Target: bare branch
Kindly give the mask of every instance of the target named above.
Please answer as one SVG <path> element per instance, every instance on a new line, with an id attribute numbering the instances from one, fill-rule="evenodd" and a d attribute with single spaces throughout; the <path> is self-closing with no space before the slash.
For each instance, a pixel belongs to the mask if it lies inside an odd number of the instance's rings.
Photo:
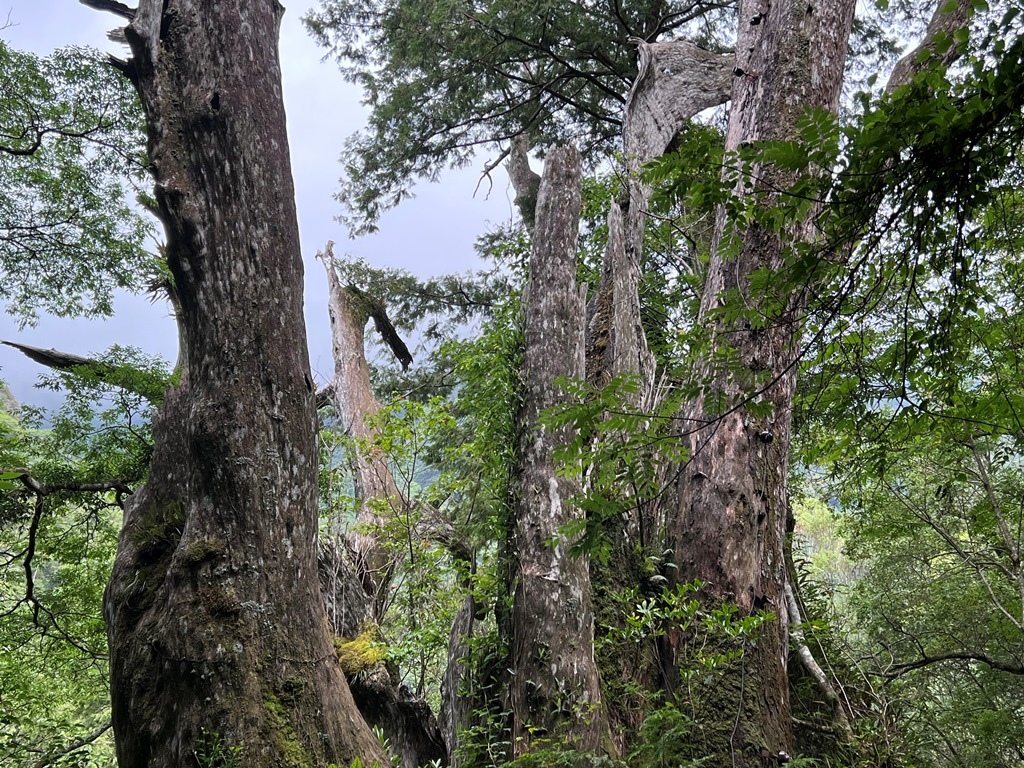
<path id="1" fill-rule="evenodd" d="M 501 164 L 500 163 L 509 155 L 509 150 L 507 149 L 502 151 L 494 160 L 490 161 L 485 164 L 473 193 L 474 198 L 485 178 L 489 184 L 488 192 L 484 199 L 488 198 L 493 187 L 493 180 L 490 173 Z"/>
<path id="2" fill-rule="evenodd" d="M 139 395 L 154 404 L 159 404 L 163 399 L 168 382 L 160 377 L 135 371 L 126 371 L 125 367 L 71 353 L 62 352 L 55 349 L 45 349 L 12 341 L 0 340 L 0 344 L 7 345 L 20 351 L 36 363 L 55 370 L 66 371 L 74 374 L 92 376 L 102 382 Z"/>
<path id="3" fill-rule="evenodd" d="M 847 742 L 852 743 L 854 735 L 840 697 L 826 674 L 814 658 L 806 642 L 802 627 L 802 621 L 798 604 L 791 584 L 787 581 L 784 587 L 790 622 L 790 636 L 796 645 L 799 657 L 805 668 L 817 682 L 824 695 L 833 705 L 835 722 Z"/>
<path id="4" fill-rule="evenodd" d="M 116 0 L 79 0 L 81 4 L 96 10 L 105 11 L 110 12 L 129 21 L 133 21 L 137 13 L 137 9 L 128 6 Z"/>
<path id="5" fill-rule="evenodd" d="M 969 443 L 988 502 L 996 518 L 998 530 L 1003 543 L 1007 550 L 1012 567 L 1012 573 L 1005 568 L 1001 568 L 1007 577 L 1015 582 L 1021 602 L 1021 620 L 1024 624 L 1024 571 L 1021 566 L 1021 552 L 1017 541 L 1011 532 L 998 496 L 995 489 L 985 460 L 972 437 Z"/>
<path id="6" fill-rule="evenodd" d="M 370 318 L 374 320 L 375 328 L 385 342 L 402 365 L 404 371 L 414 360 L 406 344 L 399 336 L 387 313 L 385 305 L 382 301 L 365 293 L 355 285 L 350 284 L 346 288 L 360 303 Z"/>
<path id="7" fill-rule="evenodd" d="M 893 665 L 885 676 L 889 679 L 895 679 L 911 671 L 931 665 L 948 661 L 974 661 L 982 663 L 994 669 L 1016 675 L 1024 675 L 1024 665 L 1002 661 L 981 652 L 952 652 L 931 656 L 923 654 L 921 658 L 917 660 Z"/>

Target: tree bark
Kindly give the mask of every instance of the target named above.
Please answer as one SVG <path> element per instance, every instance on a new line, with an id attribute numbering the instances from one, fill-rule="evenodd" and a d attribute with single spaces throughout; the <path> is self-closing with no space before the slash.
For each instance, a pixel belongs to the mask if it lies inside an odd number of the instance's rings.
<path id="1" fill-rule="evenodd" d="M 317 454 L 314 400 L 302 315 L 302 270 L 276 45 L 282 7 L 274 0 L 223 0 L 214 6 L 194 0 L 143 0 L 126 32 L 134 56 L 128 67 L 145 109 L 159 211 L 167 231 L 167 260 L 180 296 L 185 365 L 181 384 L 169 391 L 153 425 L 156 444 L 149 479 L 130 501 L 104 606 L 110 643 L 113 719 L 120 767 L 191 766 L 215 749 L 238 749 L 246 766 L 314 765 L 386 762 L 384 753 L 355 708 L 332 643 L 317 577 Z"/>
<path id="2" fill-rule="evenodd" d="M 711 339 L 706 356 L 696 367 L 697 381 L 705 382 L 703 393 L 684 410 L 683 426 L 691 455 L 680 474 L 677 509 L 669 531 L 679 580 L 702 579 L 706 604 L 733 603 L 746 615 L 762 609 L 772 614 L 758 639 L 744 642 L 737 670 L 702 696 L 702 718 L 732 723 L 710 739 L 709 752 L 737 766 L 760 765 L 764 755 L 794 752 L 786 668 L 788 633 L 783 550 L 786 530 L 787 472 L 793 394 L 795 389 L 801 292 L 781 297 L 781 309 L 771 308 L 771 297 L 754 295 L 750 279 L 756 270 L 784 270 L 785 248 L 783 236 L 754 225 L 741 232 L 729 227 L 723 208 L 720 213 L 697 326 L 709 329 Z M 853 0 L 830 0 L 820 3 L 748 0 L 742 3 L 726 151 L 733 151 L 750 141 L 799 139 L 797 121 L 809 108 L 837 109 L 854 6 Z M 771 206 L 795 178 L 770 167 L 760 167 L 734 191 L 738 197 L 756 194 L 761 205 Z M 811 239 L 811 221 L 807 219 L 789 223 L 784 239 L 793 242 Z M 680 636 L 671 635 L 669 680 L 680 661 Z M 758 315 L 720 312 L 727 302 L 742 301 Z M 728 355 L 732 364 L 715 363 Z"/>
<path id="3" fill-rule="evenodd" d="M 439 724 L 447 749 L 449 764 L 454 768 L 459 768 L 467 763 L 461 757 L 459 748 L 462 743 L 462 732 L 470 726 L 474 719 L 474 709 L 483 707 L 484 703 L 473 692 L 473 678 L 471 670 L 471 642 L 475 626 L 476 601 L 471 593 L 465 596 L 455 617 L 449 635 L 447 664 L 441 687 L 442 701 L 438 718 Z"/>
<path id="4" fill-rule="evenodd" d="M 611 201 L 601 280 L 588 308 L 586 362 L 586 379 L 598 387 L 618 376 L 635 377 L 638 386 L 627 405 L 639 412 L 651 412 L 657 407 L 656 362 L 648 347 L 641 314 L 640 284 L 644 266 L 643 241 L 651 190 L 641 177 L 642 165 L 663 155 L 688 122 L 700 111 L 727 102 L 731 91 L 733 56 L 710 53 L 683 39 L 653 44 L 639 42 L 639 70 L 625 104 L 623 138 L 625 171 L 622 191 Z M 664 504 L 657 498 L 637 498 L 634 510 L 606 521 L 603 533 L 613 553 L 606 564 L 590 563 L 600 633 L 616 634 L 623 624 L 614 596 L 646 579 L 644 558 L 653 551 L 661 553 L 660 539 L 665 517 Z M 627 651 L 612 644 L 601 651 L 602 670 L 609 670 L 605 685 L 658 692 L 663 678 L 652 647 Z M 647 712 L 635 698 L 627 695 L 613 697 L 622 705 L 606 708 L 612 736 L 621 751 L 635 735 Z"/>
<path id="5" fill-rule="evenodd" d="M 324 252 L 318 254 L 326 269 L 329 292 L 328 308 L 332 331 L 335 374 L 329 388 L 339 428 L 353 442 L 345 447 L 353 475 L 357 508 L 354 528 L 322 554 L 321 567 L 327 566 L 327 583 L 337 589 L 328 593 L 328 611 L 336 634 L 354 639 L 368 627 L 381 624 L 395 562 L 379 534 L 390 518 L 403 512 L 410 502 L 396 485 L 387 454 L 369 447 L 376 433 L 370 422 L 382 407 L 372 391 L 369 367 L 365 354 L 364 331 L 371 316 L 402 364 L 411 359 L 385 313 L 383 303 L 352 286 L 342 286 L 334 263 L 333 242 L 328 242 Z M 382 661 L 350 678 L 350 688 L 359 711 L 370 725 L 383 731 L 390 750 L 403 768 L 415 768 L 448 757 L 441 732 L 427 703 L 412 694 Z"/>
<path id="6" fill-rule="evenodd" d="M 333 260 L 333 243 L 328 243 L 325 253 L 320 254 L 325 266 L 329 291 L 328 309 L 331 323 L 335 374 L 331 384 L 332 400 L 341 431 L 354 442 L 347 449 L 354 480 L 357 508 L 355 529 L 347 534 L 346 539 L 354 555 L 355 571 L 372 601 L 374 621 L 378 621 L 393 568 L 392 558 L 372 531 L 380 529 L 385 521 L 381 512 L 390 505 L 397 514 L 406 503 L 395 482 L 386 457 L 381 451 L 363 450 L 375 435 L 367 423 L 382 408 L 372 392 L 369 368 L 365 355 L 364 332 L 372 312 L 363 294 L 340 284 Z"/>
<path id="7" fill-rule="evenodd" d="M 571 556 L 563 527 L 582 518 L 582 512 L 572 505 L 573 482 L 557 475 L 552 451 L 570 437 L 565 430 L 552 431 L 539 422 L 542 411 L 559 403 L 564 398 L 555 382 L 560 376 L 580 378 L 584 371 L 584 295 L 576 280 L 576 250 L 581 199 L 581 162 L 576 149 L 558 148 L 548 154 L 539 194 L 528 285 L 525 298 L 524 398 L 519 417 L 521 434 L 517 454 L 518 475 L 513 538 L 512 676 L 513 754 L 520 755 L 541 744 L 559 744 L 594 753 L 599 747 L 604 728 L 593 643 L 593 619 L 587 558 Z"/>
<path id="8" fill-rule="evenodd" d="M 709 53 L 686 40 L 650 44 L 639 41 L 640 60 L 638 74 L 628 95 L 624 112 L 623 145 L 625 160 L 625 189 L 611 203 L 608 220 L 608 240 L 604 254 L 602 278 L 589 313 L 587 347 L 587 379 L 598 386 L 619 375 L 633 375 L 639 380 L 636 406 L 649 406 L 655 378 L 655 361 L 648 348 L 641 320 L 639 288 L 642 269 L 642 247 L 650 188 L 640 179 L 641 166 L 663 155 L 677 134 L 701 111 L 727 102 L 731 88 L 732 56 Z"/>

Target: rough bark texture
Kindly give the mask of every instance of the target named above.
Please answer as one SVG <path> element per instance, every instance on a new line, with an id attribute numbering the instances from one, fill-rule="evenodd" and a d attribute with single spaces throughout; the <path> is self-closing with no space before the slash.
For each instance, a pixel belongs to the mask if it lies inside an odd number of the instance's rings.
<path id="1" fill-rule="evenodd" d="M 512 691 L 514 754 L 526 753 L 542 739 L 594 752 L 599 747 L 603 727 L 593 644 L 593 619 L 587 558 L 571 556 L 561 528 L 581 517 L 581 511 L 572 506 L 573 483 L 557 475 L 552 451 L 570 435 L 540 425 L 539 415 L 564 397 L 555 381 L 562 376 L 581 378 L 584 370 L 583 349 L 584 296 L 576 281 L 576 259 L 581 187 L 580 157 L 574 149 L 556 149 L 549 152 L 539 193 L 529 280 L 525 298 L 524 398 L 519 420 L 518 472 L 513 540 Z"/>
<path id="2" fill-rule="evenodd" d="M 708 328 L 712 338 L 706 362 L 697 368 L 706 392 L 683 413 L 691 457 L 680 476 L 678 511 L 670 533 L 680 580 L 706 581 L 705 599 L 712 605 L 722 601 L 738 604 L 743 611 L 769 610 L 774 616 L 756 642 L 748 642 L 735 677 L 703 693 L 702 717 L 734 723 L 708 740 L 707 752 L 738 766 L 759 765 L 765 754 L 793 753 L 786 667 L 788 633 L 783 549 L 786 529 L 786 486 L 792 403 L 796 374 L 799 292 L 783 298 L 782 310 L 765 309 L 759 317 L 725 318 L 718 312 L 725 302 L 741 297 L 748 307 L 760 307 L 765 298 L 753 295 L 749 283 L 755 269 L 781 270 L 784 261 L 782 237 L 755 226 L 739 232 L 731 230 L 721 212 L 697 324 Z M 796 120 L 810 107 L 834 110 L 838 104 L 854 0 L 832 0 L 814 4 L 785 0 L 768 3 L 750 0 L 742 4 L 726 150 L 734 150 L 749 141 L 798 138 Z M 772 205 L 771 189 L 785 189 L 793 179 L 769 167 L 760 168 L 736 189 L 736 195 L 761 194 Z M 794 221 L 788 226 L 787 239 L 808 239 L 809 221 Z M 760 389 L 759 407 L 769 406 L 767 415 L 757 415 L 747 399 Z M 732 350 L 734 362 L 731 367 L 711 362 L 725 350 Z"/>
<path id="3" fill-rule="evenodd" d="M 218 749 L 238 748 L 245 766 L 347 765 L 358 755 L 366 765 L 387 758 L 355 708 L 332 644 L 317 577 L 317 453 L 315 419 L 302 312 L 302 271 L 276 45 L 281 9 L 276 0 L 143 0 L 125 34 L 134 54 L 130 69 L 146 113 L 158 206 L 167 231 L 167 259 L 180 295 L 185 345 L 183 382 L 169 392 L 153 424 L 156 445 L 148 482 L 130 501 L 104 606 L 109 633 L 113 715 L 119 765 L 124 768 L 193 766 Z"/>
<path id="4" fill-rule="evenodd" d="M 639 43 L 639 70 L 626 102 L 623 139 L 625 158 L 624 190 L 611 202 L 601 282 L 588 307 L 586 373 L 588 381 L 599 386 L 616 376 L 636 376 L 639 386 L 630 405 L 643 413 L 657 406 L 656 364 L 647 344 L 641 316 L 640 284 L 643 265 L 643 239 L 650 188 L 639 178 L 642 165 L 664 154 L 678 133 L 702 110 L 724 103 L 731 93 L 733 56 L 708 53 L 684 39 L 661 43 Z M 600 616 L 599 631 L 621 630 L 622 617 L 615 596 L 645 579 L 644 554 L 655 551 L 665 517 L 658 499 L 638 499 L 633 513 L 607 521 L 604 534 L 614 553 L 607 566 L 591 564 L 595 605 Z M 603 680 L 617 705 L 606 708 L 612 736 L 621 752 L 634 737 L 647 712 L 641 698 L 634 697 L 635 690 L 658 691 L 662 677 L 652 648 L 625 649 L 615 644 L 605 647 L 599 657 Z"/>
<path id="5" fill-rule="evenodd" d="M 367 449 L 376 432 L 369 423 L 382 407 L 373 394 L 364 342 L 364 329 L 372 316 L 377 329 L 405 366 L 412 360 L 387 317 L 383 303 L 353 286 L 342 286 L 335 267 L 332 242 L 328 242 L 325 252 L 319 254 L 327 273 L 335 374 L 330 386 L 331 399 L 340 428 L 354 442 L 347 447 L 358 506 L 354 529 L 321 556 L 321 573 L 334 589 L 328 592 L 327 608 L 336 633 L 350 640 L 381 621 L 394 566 L 393 559 L 377 533 L 392 515 L 401 513 L 409 502 L 397 486 L 385 453 Z M 391 752 L 403 768 L 414 768 L 438 760 L 446 762 L 446 750 L 440 729 L 428 705 L 413 694 L 383 662 L 352 676 L 349 681 L 357 708 L 369 724 L 383 731 Z"/>
<path id="6" fill-rule="evenodd" d="M 475 625 L 476 602 L 472 594 L 467 594 L 459 608 L 449 634 L 447 666 L 441 687 L 442 701 L 438 718 L 441 731 L 447 748 L 449 763 L 454 768 L 467 764 L 461 759 L 459 752 L 461 741 L 460 734 L 472 724 L 474 709 L 484 706 L 471 692 L 472 682 L 469 666 L 471 652 L 470 643 Z"/>
<path id="7" fill-rule="evenodd" d="M 650 191 L 640 178 L 640 168 L 646 163 L 664 154 L 674 138 L 697 113 L 725 102 L 730 94 L 733 56 L 710 53 L 683 39 L 661 43 L 639 43 L 640 54 L 639 71 L 628 96 L 624 114 L 625 190 L 611 205 L 608 220 L 608 239 L 604 257 L 602 279 L 590 310 L 587 345 L 587 379 L 597 385 L 622 374 L 638 376 L 640 383 L 637 405 L 643 404 L 650 395 L 655 376 L 655 362 L 648 349 L 641 321 L 639 288 L 642 265 L 642 242 Z"/>

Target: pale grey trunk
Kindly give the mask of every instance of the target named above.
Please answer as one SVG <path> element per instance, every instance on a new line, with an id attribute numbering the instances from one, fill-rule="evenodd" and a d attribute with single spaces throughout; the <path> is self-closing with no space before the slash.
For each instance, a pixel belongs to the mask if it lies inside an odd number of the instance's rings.
<path id="1" fill-rule="evenodd" d="M 330 389 L 338 426 L 351 441 L 346 450 L 353 475 L 357 507 L 354 527 L 345 537 L 354 557 L 353 567 L 372 601 L 374 620 L 379 620 L 393 568 L 393 560 L 375 532 L 381 529 L 387 519 L 402 511 L 406 503 L 396 484 L 388 463 L 388 456 L 371 445 L 376 433 L 368 424 L 382 407 L 372 392 L 369 368 L 365 355 L 364 332 L 370 317 L 370 310 L 361 294 L 341 285 L 334 264 L 333 243 L 328 242 L 325 253 L 319 254 L 325 265 L 329 291 L 328 309 L 331 325 L 335 372 Z"/>
<path id="2" fill-rule="evenodd" d="M 570 555 L 571 542 L 562 532 L 565 526 L 581 519 L 582 512 L 571 503 L 576 484 L 557 473 L 552 451 L 571 436 L 565 429 L 553 430 L 541 424 L 541 413 L 565 399 L 556 381 L 560 377 L 581 377 L 584 371 L 583 344 L 584 295 L 576 280 L 576 257 L 581 191 L 580 155 L 573 149 L 557 148 L 548 153 L 538 198 L 529 281 L 524 299 L 525 337 L 523 372 L 523 402 L 519 416 L 521 434 L 517 451 L 518 472 L 512 544 L 512 589 L 511 688 L 514 754 L 527 753 L 538 738 L 588 751 L 598 750 L 603 724 L 593 641 L 593 620 L 587 558 Z"/>
<path id="3" fill-rule="evenodd" d="M 276 45 L 281 8 L 275 0 L 222 0 L 216 5 L 190 0 L 143 0 L 126 32 L 134 57 L 127 68 L 138 88 L 146 115 L 158 206 L 167 231 L 167 258 L 180 298 L 180 317 L 185 343 L 182 383 L 168 394 L 154 422 L 155 449 L 148 482 L 130 501 L 104 606 L 109 635 L 113 715 L 119 765 L 126 768 L 195 766 L 218 750 L 238 749 L 246 767 L 385 761 L 383 751 L 356 710 L 334 651 L 317 578 L 317 453 L 315 419 L 302 314 L 302 271 Z"/>
<path id="4" fill-rule="evenodd" d="M 633 375 L 640 381 L 635 406 L 651 406 L 655 377 L 655 361 L 648 348 L 641 320 L 639 288 L 642 266 L 642 248 L 650 188 L 639 178 L 642 165 L 663 155 L 676 136 L 697 113 L 727 101 L 731 87 L 732 56 L 709 53 L 685 40 L 650 44 L 639 42 L 639 71 L 627 99 L 624 114 L 623 146 L 625 158 L 625 188 L 611 204 L 608 220 L 608 240 L 604 254 L 602 278 L 591 307 L 587 343 L 587 379 L 598 385 L 620 375 Z"/>

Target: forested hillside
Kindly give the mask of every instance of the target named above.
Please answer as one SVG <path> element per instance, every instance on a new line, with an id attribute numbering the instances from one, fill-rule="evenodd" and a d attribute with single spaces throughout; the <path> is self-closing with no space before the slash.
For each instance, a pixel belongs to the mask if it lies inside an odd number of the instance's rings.
<path id="1" fill-rule="evenodd" d="M 301 253 L 276 46 L 282 7 L 272 0 L 81 1 L 112 19 L 123 56 L 67 48 L 44 59 L 0 45 L 0 299 L 15 318 L 109 315 L 114 289 L 149 292 L 178 322 L 179 358 L 168 363 L 119 346 L 96 358 L 5 340 L 38 365 L 65 405 L 47 414 L 0 395 L 0 763 L 13 766 L 252 767 L 487 766 L 797 766 L 931 768 L 1024 766 L 1024 294 L 1021 148 L 1024 144 L 1024 18 L 1009 0 L 804 1 L 782 0 L 507 3 L 503 0 L 322 0 L 303 20 L 328 57 L 364 93 L 370 117 L 364 131 L 339 141 L 341 218 L 350 233 L 371 232 L 424 181 L 472 162 L 485 186 L 510 180 L 517 216 L 479 235 L 477 273 L 423 278 L 334 252 Z M 310 370 L 303 313 L 303 270 L 326 271 L 335 376 L 318 390 Z"/>

